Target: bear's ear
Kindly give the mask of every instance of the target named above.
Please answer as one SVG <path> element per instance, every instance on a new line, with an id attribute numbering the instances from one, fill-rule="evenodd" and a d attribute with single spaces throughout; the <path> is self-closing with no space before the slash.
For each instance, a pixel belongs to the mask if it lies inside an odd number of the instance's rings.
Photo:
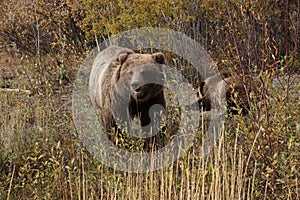
<path id="1" fill-rule="evenodd" d="M 199 89 L 199 97 L 200 95 L 202 99 L 205 95 L 206 96 L 206 94 L 205 94 L 207 89 L 206 86 L 205 80 L 204 82 L 203 80 L 200 84 Z"/>
<path id="2" fill-rule="evenodd" d="M 120 54 L 117 60 L 121 65 L 126 61 L 129 54 L 127 53 L 123 53 L 121 54 Z"/>
<path id="3" fill-rule="evenodd" d="M 161 64 L 165 64 L 165 57 L 163 53 L 160 52 L 152 54 L 153 59 L 158 63 Z"/>

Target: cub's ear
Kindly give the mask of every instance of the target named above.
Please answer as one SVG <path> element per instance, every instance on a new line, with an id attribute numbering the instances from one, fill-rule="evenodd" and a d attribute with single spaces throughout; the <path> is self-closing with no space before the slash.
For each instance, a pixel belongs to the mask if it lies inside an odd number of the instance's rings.
<path id="1" fill-rule="evenodd" d="M 153 59 L 158 63 L 161 64 L 165 64 L 166 62 L 165 61 L 165 57 L 163 53 L 160 52 L 152 54 Z"/>
<path id="2" fill-rule="evenodd" d="M 120 54 L 117 60 L 121 65 L 126 61 L 129 54 L 130 53 L 123 53 L 121 54 Z"/>

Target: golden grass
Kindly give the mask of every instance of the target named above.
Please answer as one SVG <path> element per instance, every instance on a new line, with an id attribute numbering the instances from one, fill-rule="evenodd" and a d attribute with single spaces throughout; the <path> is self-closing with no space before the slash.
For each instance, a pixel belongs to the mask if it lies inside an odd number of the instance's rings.
<path id="1" fill-rule="evenodd" d="M 283 91 L 273 90 L 277 97 L 269 100 L 270 125 L 264 120 L 263 111 L 260 118 L 254 120 L 248 117 L 236 116 L 228 116 L 225 126 L 225 130 L 222 134 L 218 143 L 209 155 L 204 158 L 200 156 L 197 142 L 185 155 L 174 163 L 158 171 L 140 174 L 133 174 L 116 171 L 106 166 L 89 154 L 80 140 L 72 121 L 70 94 L 69 88 L 71 83 L 56 84 L 57 78 L 54 73 L 42 74 L 33 66 L 22 68 L 26 73 L 22 74 L 14 80 L 16 86 L 22 85 L 27 76 L 33 78 L 26 81 L 32 83 L 25 88 L 34 91 L 33 95 L 21 94 L 17 92 L 0 92 L 0 107 L 1 111 L 0 122 L 1 147 L 0 168 L 0 196 L 5 199 L 78 199 L 82 200 L 91 199 L 159 199 L 163 200 L 226 199 L 299 199 L 299 127 L 299 99 L 286 101 Z"/>

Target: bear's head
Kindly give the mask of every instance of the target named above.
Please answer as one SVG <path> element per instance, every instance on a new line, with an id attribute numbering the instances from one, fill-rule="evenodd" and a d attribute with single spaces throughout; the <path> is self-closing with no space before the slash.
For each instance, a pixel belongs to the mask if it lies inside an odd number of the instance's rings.
<path id="1" fill-rule="evenodd" d="M 126 90 L 127 96 L 130 92 L 131 99 L 137 102 L 143 102 L 155 97 L 162 92 L 163 86 L 163 81 L 162 64 L 166 64 L 165 58 L 163 53 L 159 52 L 160 53 L 148 54 L 126 53 L 121 54 L 117 60 L 119 63 L 119 67 L 115 75 L 115 83 L 122 83 L 117 85 L 116 91 L 120 94 Z"/>

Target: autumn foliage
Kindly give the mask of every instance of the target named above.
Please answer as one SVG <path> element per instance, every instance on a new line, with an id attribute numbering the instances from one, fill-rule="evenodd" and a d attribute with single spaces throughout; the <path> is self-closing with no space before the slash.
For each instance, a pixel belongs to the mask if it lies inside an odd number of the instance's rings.
<path id="1" fill-rule="evenodd" d="M 299 118 L 300 28 L 300 0 L 244 1 L 240 0 L 137 0 L 0 0 L 0 136 L 5 139 L 0 138 L 0 196 L 15 199 L 191 199 L 299 199 L 299 154 L 300 144 L 299 140 L 300 126 Z M 153 173 L 137 175 L 118 173 L 106 167 L 90 156 L 85 150 L 76 131 L 70 110 L 73 83 L 80 63 L 92 49 L 115 34 L 141 27 L 159 27 L 172 29 L 183 33 L 200 43 L 209 53 L 220 70 L 238 76 L 253 87 L 257 82 L 261 86 L 259 91 L 249 91 L 247 100 L 250 104 L 250 113 L 246 116 L 235 115 L 226 117 L 224 139 L 214 154 L 204 159 L 200 158 L 191 150 L 186 157 L 163 170 Z M 24 98 L 21 94 L 1 92 L 16 88 L 33 93 Z M 13 141 L 15 145 L 6 145 L 5 135 Z"/>
<path id="2" fill-rule="evenodd" d="M 233 59 L 233 63 L 227 63 L 247 67 L 272 67 L 283 56 L 295 56 L 299 50 L 299 3 L 295 1 L 263 1 L 209 1 L 181 1 L 177 0 L 173 1 L 126 1 L 116 0 L 110 1 L 84 0 L 74 1 L 70 0 L 50 1 L 46 0 L 38 1 L 31 0 L 11 1 L 5 0 L 0 2 L 1 6 L 0 39 L 2 46 L 15 45 L 17 49 L 33 55 L 38 53 L 47 53 L 61 50 L 62 46 L 69 51 L 83 51 L 111 35 L 139 27 L 159 27 L 168 28 L 180 31 L 202 42 L 213 54 L 224 56 L 224 58 L 216 58 L 223 62 Z M 264 62 L 273 65 L 265 66 Z"/>

